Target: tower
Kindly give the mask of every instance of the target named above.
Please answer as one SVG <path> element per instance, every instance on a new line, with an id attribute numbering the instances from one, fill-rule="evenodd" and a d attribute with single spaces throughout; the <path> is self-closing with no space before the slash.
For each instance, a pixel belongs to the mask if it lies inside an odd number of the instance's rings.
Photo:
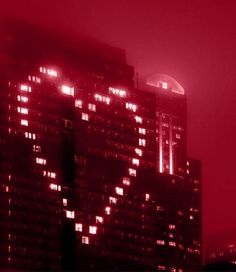
<path id="1" fill-rule="evenodd" d="M 125 63 L 121 50 L 107 48 L 105 57 L 101 50 L 93 49 L 80 45 L 76 49 L 49 36 L 45 39 L 44 33 L 34 31 L 30 39 L 20 39 L 28 42 L 18 43 L 17 34 L 6 39 L 10 52 L 1 83 L 2 94 L 1 121 L 2 170 L 1 199 L 2 204 L 0 230 L 2 237 L 1 256 L 4 269 L 41 270 L 135 270 L 186 271 L 192 265 L 191 269 L 196 270 L 200 264 L 200 238 L 197 232 L 194 244 L 190 244 L 189 220 L 196 222 L 192 231 L 194 236 L 199 226 L 199 200 L 193 204 L 191 195 L 201 193 L 188 184 L 199 184 L 200 176 L 191 179 L 192 173 L 199 173 L 199 168 L 193 172 L 187 163 L 185 142 L 186 118 L 186 101 L 183 88 L 173 79 L 165 75 L 159 75 L 149 79 L 147 89 L 135 89 L 133 83 L 133 68 Z M 194 265 L 190 260 L 193 255 L 196 261 Z M 30 37 L 25 32 L 23 37 Z"/>

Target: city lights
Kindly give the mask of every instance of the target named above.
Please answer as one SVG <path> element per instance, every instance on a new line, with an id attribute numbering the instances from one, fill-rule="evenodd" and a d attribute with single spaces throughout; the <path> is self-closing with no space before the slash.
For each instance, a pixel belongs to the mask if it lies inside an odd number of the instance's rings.
<path id="1" fill-rule="evenodd" d="M 144 271 L 151 271 L 154 267 L 158 270 L 180 272 L 180 267 L 189 268 L 193 253 L 198 262 L 201 251 L 201 239 L 197 230 L 201 223 L 200 194 L 200 168 L 198 163 L 186 157 L 185 121 L 186 117 L 184 96 L 171 95 L 177 87 L 174 81 L 163 78 L 155 82 L 158 91 L 151 92 L 147 89 L 136 88 L 134 82 L 134 70 L 124 62 L 112 60 L 113 53 L 107 50 L 108 59 L 101 56 L 97 59 L 91 54 L 78 50 L 78 55 L 64 49 L 64 42 L 55 48 L 55 54 L 45 64 L 46 56 L 40 51 L 34 53 L 38 60 L 29 61 L 27 56 L 23 56 L 23 65 L 19 65 L 7 74 L 7 85 L 1 96 L 3 107 L 2 111 L 3 127 L 0 141 L 2 152 L 2 203 L 4 218 L 4 235 L 0 251 L 5 266 L 9 271 L 17 267 L 23 270 L 45 269 L 58 270 L 75 270 L 82 269 L 103 270 L 105 264 L 101 260 L 101 256 L 107 258 L 107 270 L 129 270 L 129 265 Z M 21 262 L 19 257 L 25 255 Z M 46 65 L 39 67 L 38 63 Z"/>

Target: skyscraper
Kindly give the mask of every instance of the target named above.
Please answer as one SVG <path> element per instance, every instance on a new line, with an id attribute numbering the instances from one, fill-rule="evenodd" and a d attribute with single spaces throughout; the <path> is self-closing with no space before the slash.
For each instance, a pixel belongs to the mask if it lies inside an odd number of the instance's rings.
<path id="1" fill-rule="evenodd" d="M 0 193 L 1 209 L 0 235 L 2 243 L 0 249 L 1 266 L 5 269 L 37 270 L 153 270 L 179 272 L 199 269 L 201 254 L 200 207 L 200 163 L 186 158 L 186 99 L 184 89 L 171 77 L 159 74 L 148 78 L 145 89 L 134 88 L 134 75 L 133 68 L 125 63 L 124 51 L 108 47 L 70 46 L 34 29 L 26 32 L 18 32 L 6 36 L 7 51 L 8 55 L 1 79 L 1 169 L 1 189 Z"/>

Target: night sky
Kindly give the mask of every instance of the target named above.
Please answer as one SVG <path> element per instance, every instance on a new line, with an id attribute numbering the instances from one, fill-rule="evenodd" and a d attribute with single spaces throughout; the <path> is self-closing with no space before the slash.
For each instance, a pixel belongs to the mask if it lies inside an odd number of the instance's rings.
<path id="1" fill-rule="evenodd" d="M 23 19 L 49 28 L 58 32 L 62 30 L 90 36 L 100 41 L 126 50 L 128 63 L 135 66 L 136 72 L 143 76 L 156 72 L 165 73 L 175 78 L 186 89 L 188 104 L 188 154 L 192 157 L 202 160 L 203 214 L 204 239 L 209 235 L 213 235 L 229 232 L 236 233 L 236 218 L 235 214 L 236 202 L 236 176 L 235 172 L 236 168 L 236 78 L 235 70 L 236 60 L 236 1 L 232 0 L 175 0 L 55 0 L 8 0 L 1 3 L 0 16 L 4 15 Z M 218 239 L 222 239 L 219 234 Z"/>

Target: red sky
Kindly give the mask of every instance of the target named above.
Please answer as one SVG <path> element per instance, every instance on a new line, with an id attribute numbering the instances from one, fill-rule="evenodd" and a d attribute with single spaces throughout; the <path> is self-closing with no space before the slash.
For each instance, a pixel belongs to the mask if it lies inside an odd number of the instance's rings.
<path id="1" fill-rule="evenodd" d="M 58 31 L 63 30 L 73 31 L 93 37 L 103 42 L 125 49 L 127 54 L 128 63 L 135 66 L 136 71 L 143 75 L 158 72 L 169 74 L 182 84 L 186 91 L 188 100 L 188 152 L 190 156 L 202 160 L 203 188 L 203 216 L 204 236 L 236 230 L 236 220 L 234 208 L 236 208 L 235 196 L 236 192 L 235 158 L 236 150 L 236 79 L 235 75 L 236 53 L 236 2 L 232 0 L 140 0 L 23 0 L 9 0 L 1 3 L 0 16 L 7 15 L 52 28 Z"/>

